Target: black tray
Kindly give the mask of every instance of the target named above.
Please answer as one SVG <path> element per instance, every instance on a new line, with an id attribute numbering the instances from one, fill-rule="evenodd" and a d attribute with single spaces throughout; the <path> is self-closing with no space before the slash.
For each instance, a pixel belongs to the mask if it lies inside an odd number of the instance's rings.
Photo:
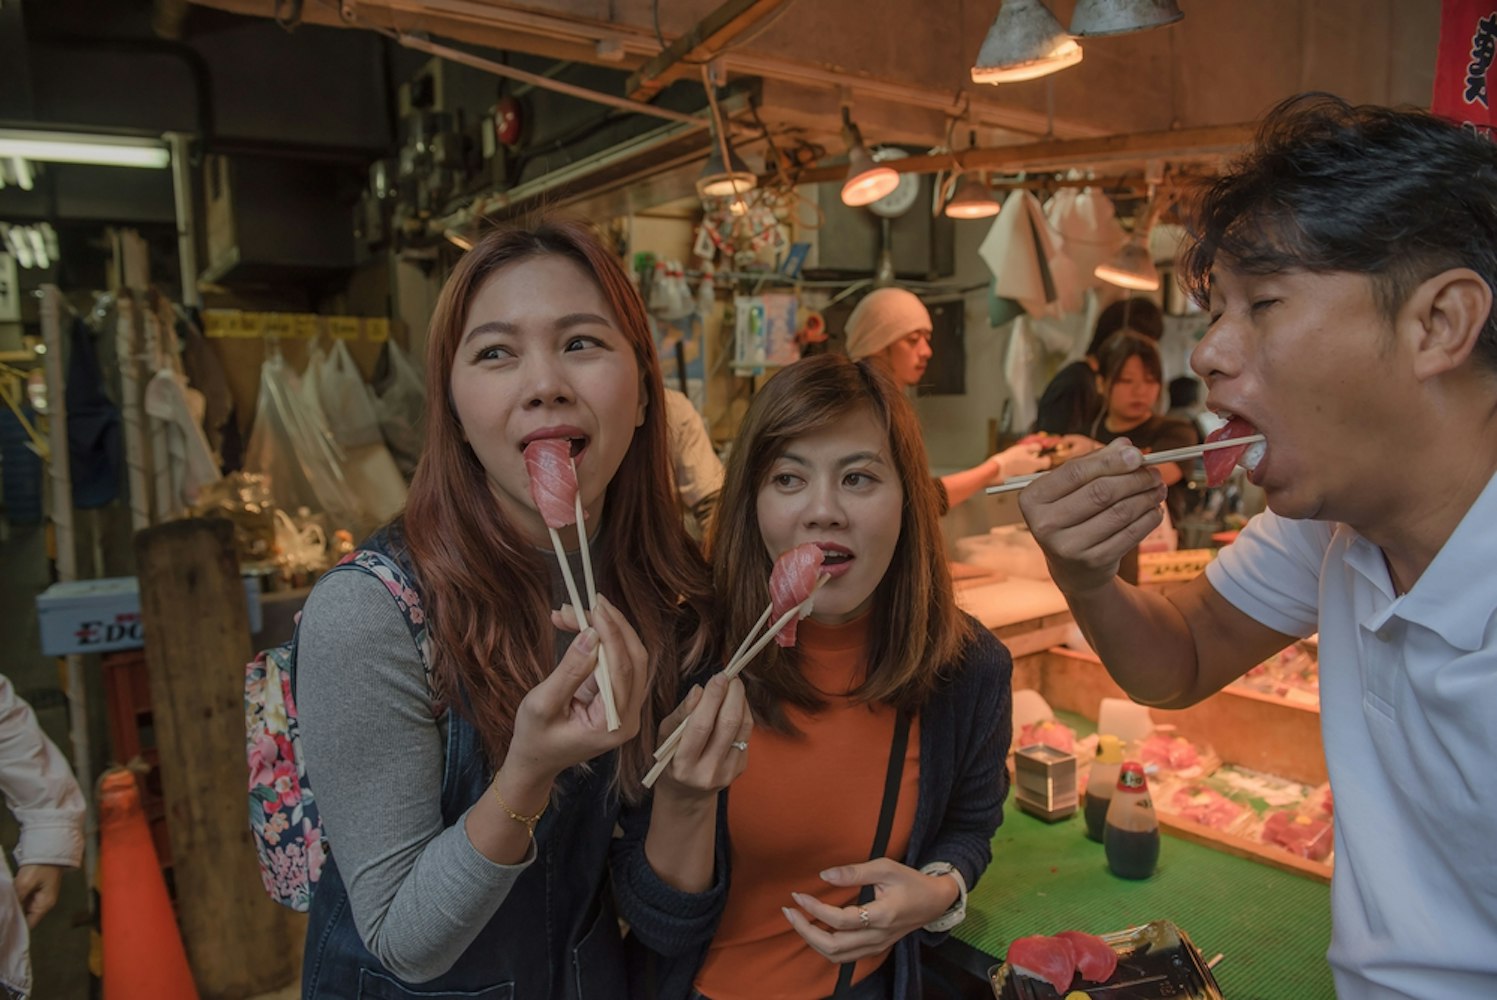
<path id="1" fill-rule="evenodd" d="M 989 976 L 994 995 L 1001 1000 L 1059 1000 L 1078 990 L 1089 1000 L 1224 1000 L 1221 991 L 1200 953 L 1184 932 L 1171 922 L 1163 920 L 1100 936 L 1119 955 L 1118 967 L 1107 983 L 1090 983 L 1077 976 L 1066 993 L 1057 993 L 1049 983 L 1014 973 L 1006 962 L 990 969 Z"/>

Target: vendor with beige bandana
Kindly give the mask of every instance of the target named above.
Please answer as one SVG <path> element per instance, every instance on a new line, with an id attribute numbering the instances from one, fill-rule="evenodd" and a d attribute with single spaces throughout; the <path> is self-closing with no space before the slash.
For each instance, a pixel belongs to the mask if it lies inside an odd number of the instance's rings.
<path id="1" fill-rule="evenodd" d="M 875 358 L 884 362 L 900 385 L 909 388 L 919 385 L 932 354 L 930 341 L 933 325 L 928 310 L 918 297 L 903 288 L 885 287 L 874 290 L 861 300 L 850 315 L 845 329 L 847 353 L 852 359 Z M 937 481 L 944 500 L 943 511 L 967 499 L 983 488 L 1001 483 L 1009 477 L 1028 474 L 1047 469 L 1051 461 L 1039 455 L 1041 445 L 1037 442 L 1021 442 L 988 458 L 977 466 L 941 477 Z"/>

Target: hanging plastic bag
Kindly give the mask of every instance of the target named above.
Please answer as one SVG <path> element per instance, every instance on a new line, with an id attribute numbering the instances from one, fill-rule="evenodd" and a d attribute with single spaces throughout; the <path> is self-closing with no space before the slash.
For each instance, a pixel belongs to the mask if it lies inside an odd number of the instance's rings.
<path id="1" fill-rule="evenodd" d="M 371 391 L 359 371 L 345 341 L 337 340 L 323 362 L 317 368 L 316 383 L 320 403 L 330 429 L 339 445 L 346 449 L 358 448 L 382 442 L 380 423 Z"/>
<path id="2" fill-rule="evenodd" d="M 330 355 L 324 354 L 320 347 L 314 347 L 301 381 L 302 394 L 309 407 L 320 413 L 335 441 L 342 458 L 342 470 L 350 488 L 368 513 L 381 522 L 389 520 L 403 509 L 407 496 L 407 484 L 382 437 L 372 389 L 362 379 L 344 342 L 336 341 Z"/>
<path id="3" fill-rule="evenodd" d="M 166 512 L 173 513 L 196 502 L 199 492 L 222 477 L 219 468 L 202 427 L 202 417 L 205 405 L 201 393 L 188 387 L 185 376 L 169 367 L 158 370 L 147 384 L 143 394 L 143 407 L 146 414 L 162 423 L 166 454 L 155 456 L 156 462 L 166 462 L 170 479 L 170 494 L 164 507 Z"/>
<path id="4" fill-rule="evenodd" d="M 305 507 L 325 513 L 334 527 L 347 527 L 360 538 L 375 526 L 376 519 L 365 509 L 342 471 L 344 456 L 325 427 L 321 413 L 307 401 L 296 374 L 277 352 L 263 363 L 255 417 L 245 458 L 245 472 L 265 474 L 276 505 L 289 511 Z"/>
<path id="5" fill-rule="evenodd" d="M 424 432 L 425 389 L 423 379 L 393 338 L 386 341 L 385 370 L 374 384 L 374 405 L 382 435 L 399 470 L 408 479 L 413 473 L 422 449 Z"/>

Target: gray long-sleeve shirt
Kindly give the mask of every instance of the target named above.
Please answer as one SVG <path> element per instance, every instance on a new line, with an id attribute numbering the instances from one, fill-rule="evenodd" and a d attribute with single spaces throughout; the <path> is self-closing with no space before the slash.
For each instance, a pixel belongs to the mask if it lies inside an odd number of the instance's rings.
<path id="1" fill-rule="evenodd" d="M 445 829 L 440 815 L 446 720 L 434 720 L 424 669 L 402 615 L 382 582 L 367 573 L 341 570 L 322 579 L 309 597 L 298 635 L 297 698 L 303 753 L 326 833 L 347 888 L 354 922 L 366 946 L 387 969 L 408 982 L 425 982 L 449 969 L 503 903 L 514 883 L 535 856 L 515 866 L 490 862 L 468 840 L 463 819 Z M 548 555 L 556 604 L 564 599 L 558 562 Z M 557 633 L 558 658 L 573 637 Z"/>

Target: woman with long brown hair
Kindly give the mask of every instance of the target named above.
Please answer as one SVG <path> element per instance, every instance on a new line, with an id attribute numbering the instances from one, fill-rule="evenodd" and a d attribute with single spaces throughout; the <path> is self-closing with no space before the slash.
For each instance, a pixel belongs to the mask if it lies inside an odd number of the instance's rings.
<path id="1" fill-rule="evenodd" d="M 717 830 L 722 888 L 683 876 L 679 855 L 650 849 L 659 825 L 637 843 L 663 881 L 682 891 L 681 921 L 670 938 L 640 936 L 656 953 L 659 997 L 919 998 L 918 939 L 947 930 L 960 919 L 965 894 L 987 865 L 1007 786 L 1005 759 L 1011 736 L 1011 657 L 996 639 L 956 606 L 938 525 L 939 501 L 913 409 L 881 365 L 824 354 L 800 361 L 776 374 L 754 398 L 730 457 L 722 500 L 709 542 L 722 641 L 736 643 L 753 625 L 768 600 L 767 582 L 776 556 L 791 547 L 814 542 L 824 553 L 825 582 L 792 648 L 773 645 L 743 673 L 756 728 L 744 751 L 747 767 L 724 794 Z M 697 904 L 714 892 L 720 897 L 715 908 Z"/>
<path id="2" fill-rule="evenodd" d="M 440 294 L 428 336 L 426 441 L 404 514 L 364 544 L 354 560 L 325 575 L 309 598 L 297 641 L 296 691 L 307 772 L 332 852 L 313 894 L 302 987 L 307 997 L 408 996 L 426 996 L 583 998 L 624 996 L 622 943 L 604 872 L 620 804 L 639 800 L 651 747 L 636 739 L 678 700 L 682 666 L 706 648 L 707 569 L 680 523 L 672 490 L 660 374 L 640 297 L 617 262 L 582 225 L 553 222 L 528 231 L 491 232 L 462 258 Z M 530 491 L 524 449 L 542 437 L 569 441 L 600 595 L 588 629 L 574 636 L 576 621 L 565 602 L 562 569 Z M 622 726 L 609 731 L 593 671 L 604 651 Z M 577 550 L 579 527 L 561 529 L 564 549 Z M 573 575 L 583 579 L 581 560 L 571 555 Z"/>

